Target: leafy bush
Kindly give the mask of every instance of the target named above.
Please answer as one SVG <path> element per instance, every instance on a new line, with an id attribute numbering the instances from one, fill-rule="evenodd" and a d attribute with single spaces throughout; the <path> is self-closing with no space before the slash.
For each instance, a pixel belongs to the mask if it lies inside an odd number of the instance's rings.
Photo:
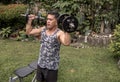
<path id="1" fill-rule="evenodd" d="M 118 25 L 116 25 L 116 29 L 114 30 L 113 39 L 110 45 L 110 49 L 111 49 L 114 55 L 114 57 L 120 59 L 120 24 Z"/>
<path id="2" fill-rule="evenodd" d="M 27 38 L 26 36 L 27 36 L 24 30 L 20 31 L 19 32 L 18 34 L 19 34 L 16 38 L 17 41 L 21 41 Z"/>
<path id="3" fill-rule="evenodd" d="M 1 28 L 3 29 L 0 31 L 0 36 L 3 38 L 8 38 L 11 32 L 11 28 L 9 27 L 5 28 Z"/>
<path id="4" fill-rule="evenodd" d="M 0 6 L 0 27 L 2 28 L 9 27 L 10 26 L 12 30 L 19 29 L 17 28 L 23 27 L 25 22 L 24 17 L 21 17 L 20 14 L 25 12 L 26 8 L 26 5 L 20 4 L 12 4 L 10 5 L 4 5 Z"/>

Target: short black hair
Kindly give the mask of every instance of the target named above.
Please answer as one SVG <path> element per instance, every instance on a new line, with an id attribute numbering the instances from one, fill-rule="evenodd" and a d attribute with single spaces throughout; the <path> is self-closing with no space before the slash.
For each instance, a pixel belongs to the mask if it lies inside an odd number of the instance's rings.
<path id="1" fill-rule="evenodd" d="M 54 10 L 50 10 L 47 14 L 49 14 L 54 15 L 56 19 L 58 19 L 60 15 L 58 12 L 59 11 Z"/>

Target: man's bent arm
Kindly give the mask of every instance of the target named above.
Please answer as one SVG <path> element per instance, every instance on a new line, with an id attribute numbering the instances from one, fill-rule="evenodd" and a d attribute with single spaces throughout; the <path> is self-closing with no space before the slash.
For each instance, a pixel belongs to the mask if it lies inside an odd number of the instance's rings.
<path id="1" fill-rule="evenodd" d="M 26 34 L 28 34 L 29 35 L 32 30 L 32 24 L 31 26 L 32 20 L 28 20 L 28 23 L 26 25 Z"/>
<path id="2" fill-rule="evenodd" d="M 60 41 L 63 45 L 68 46 L 70 45 L 71 41 L 71 37 L 69 33 L 61 31 L 60 34 Z"/>
<path id="3" fill-rule="evenodd" d="M 36 35 L 40 34 L 40 33 L 42 29 L 43 28 L 34 28 L 33 30 L 32 25 L 32 21 L 34 20 L 35 16 L 34 15 L 30 15 L 29 20 L 28 18 L 28 23 L 26 25 L 26 34 L 29 35 Z"/>

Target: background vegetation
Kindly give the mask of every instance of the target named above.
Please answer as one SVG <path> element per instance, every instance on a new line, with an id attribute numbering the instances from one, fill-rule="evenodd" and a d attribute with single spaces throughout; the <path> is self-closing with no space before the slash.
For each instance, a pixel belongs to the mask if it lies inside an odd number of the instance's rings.
<path id="1" fill-rule="evenodd" d="M 110 48 L 113 53 L 114 57 L 117 58 L 118 61 L 120 58 L 120 24 L 118 25 L 116 25 L 116 29 L 114 31 L 113 39 L 110 45 Z"/>
<path id="2" fill-rule="evenodd" d="M 50 1 L 44 0 L 9 0 L 7 1 L 1 0 L 1 3 L 16 3 L 21 4 L 21 3 L 25 4 L 29 4 L 30 1 L 40 3 L 40 8 L 44 8 L 47 11 L 51 9 L 55 9 L 59 10 L 61 14 L 66 13 L 74 15 L 78 18 L 79 24 L 79 28 L 77 29 L 81 32 L 79 33 L 85 34 L 85 32 L 92 31 L 96 32 L 97 33 L 105 33 L 105 29 L 109 29 L 111 33 L 111 31 L 116 27 L 114 26 L 120 23 L 120 1 L 118 0 L 54 0 Z M 12 7 L 14 10 L 14 12 L 18 12 L 17 17 L 19 20 L 20 16 L 18 16 L 18 14 L 23 13 L 23 9 L 25 11 L 23 4 L 21 9 L 20 5 L 17 10 L 13 8 L 16 6 L 14 4 L 14 7 Z M 7 13 L 7 17 L 8 15 L 11 16 L 6 18 L 8 19 L 12 19 L 11 17 L 15 16 L 11 14 L 9 14 L 9 11 Z M 9 24 L 9 22 L 11 23 L 15 23 L 12 21 L 10 21 L 6 23 L 10 25 L 11 26 L 13 25 Z M 10 7 L 4 9 L 3 6 L 1 9 L 3 8 L 4 10 L 9 10 L 9 8 Z M 16 21 L 16 22 L 20 22 L 22 24 L 21 21 Z M 6 20 L 2 18 L 4 20 L 0 20 L 2 21 Z M 16 14 L 15 17 L 13 18 L 16 18 Z M 20 26 L 23 27 L 22 25 Z M 19 9 L 19 13 L 18 11 Z M 2 16 L 1 14 L 0 16 Z M 10 8 L 11 10 L 11 7 Z"/>
<path id="3" fill-rule="evenodd" d="M 25 24 L 24 17 L 21 17 L 20 14 L 24 13 L 26 10 L 26 5 L 22 4 L 11 4 L 9 5 L 1 5 L 0 8 L 0 26 L 1 28 L 0 29 L 3 28 L 9 27 L 9 25 L 14 32 L 16 28 L 17 29 L 23 28 L 24 24 Z"/>

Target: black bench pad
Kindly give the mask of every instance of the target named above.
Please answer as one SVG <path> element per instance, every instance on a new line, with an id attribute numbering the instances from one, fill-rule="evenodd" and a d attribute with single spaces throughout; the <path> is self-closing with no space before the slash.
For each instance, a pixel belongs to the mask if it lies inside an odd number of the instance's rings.
<path id="1" fill-rule="evenodd" d="M 30 66 L 24 66 L 26 67 L 19 68 L 13 72 L 17 75 L 17 76 L 21 78 L 25 77 L 30 74 L 34 71 L 34 69 L 29 67 Z"/>

